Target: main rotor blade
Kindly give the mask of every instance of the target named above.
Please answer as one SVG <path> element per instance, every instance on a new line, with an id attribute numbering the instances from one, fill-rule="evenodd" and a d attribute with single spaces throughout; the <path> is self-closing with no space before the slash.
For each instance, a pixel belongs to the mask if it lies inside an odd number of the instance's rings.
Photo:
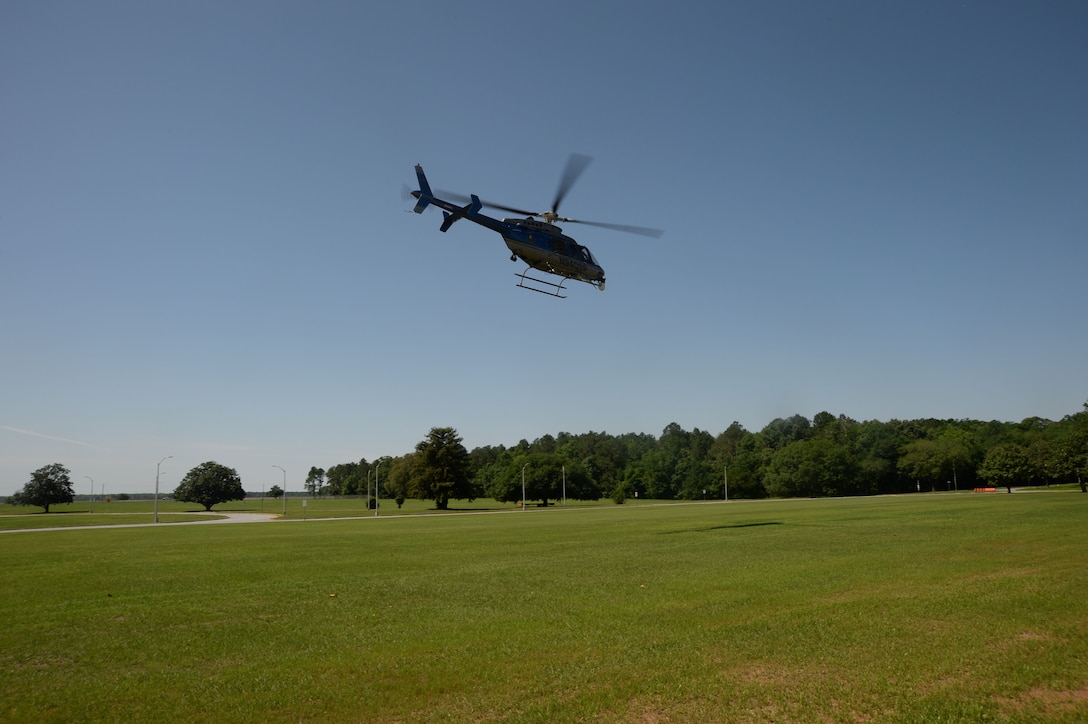
<path id="1" fill-rule="evenodd" d="M 645 227 L 581 220 L 564 217 L 557 217 L 556 223 L 575 223 L 609 229 L 654 238 L 659 238 L 664 234 L 663 230 Z M 544 213 L 489 202 L 481 199 L 481 204 L 488 207 L 514 213 L 520 215 L 542 217 Z M 441 190 L 436 190 L 436 194 L 454 201 L 466 203 L 472 199 L 468 196 L 453 192 Z M 591 159 L 587 156 L 581 156 L 586 161 L 580 166 L 583 170 Z M 568 163 L 568 171 L 572 165 Z M 577 172 L 573 177 L 577 179 Z"/>
<path id="2" fill-rule="evenodd" d="M 567 193 L 592 160 L 592 157 L 582 154 L 572 153 L 562 174 L 556 196 L 551 208 L 553 213 L 557 212 L 558 207 Z"/>
<path id="3" fill-rule="evenodd" d="M 664 230 L 635 226 L 589 221 L 585 221 L 567 218 L 558 218 L 557 222 L 575 223 L 603 228 L 655 238 L 659 238 L 663 235 Z"/>
<path id="4" fill-rule="evenodd" d="M 533 215 L 538 216 L 542 213 L 493 203 L 481 199 L 481 205 L 488 207 L 527 216 Z M 471 197 L 461 194 L 437 189 L 436 193 L 441 196 L 464 203 L 471 201 Z"/>

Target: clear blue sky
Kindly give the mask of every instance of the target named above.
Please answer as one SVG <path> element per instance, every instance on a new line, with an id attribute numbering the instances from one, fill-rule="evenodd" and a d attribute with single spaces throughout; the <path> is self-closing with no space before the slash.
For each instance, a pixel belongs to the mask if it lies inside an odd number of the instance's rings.
<path id="1" fill-rule="evenodd" d="M 283 483 L 296 491 L 310 467 L 409 453 L 433 426 L 454 426 L 470 448 L 564 432 L 659 433 L 669 422 L 719 433 L 735 420 L 755 432 L 776 417 L 825 411 L 862 419 L 963 418 L 1014 420 L 1075 414 L 1088 397 L 1085 272 L 1088 267 L 1088 5 L 1082 2 L 594 2 L 520 3 L 289 2 L 83 3 L 14 0 L 0 9 L 0 495 L 15 491 L 43 464 L 68 465 L 78 491 L 148 492 L 162 457 L 164 490 L 206 459 L 237 468 L 248 491 Z M 517 206 L 546 208 L 571 151 L 596 159 L 563 203 L 569 216 L 666 229 L 660 241 L 577 225 L 565 229 L 593 250 L 608 273 L 607 292 L 574 282 L 565 301 L 520 290 L 500 236 L 464 221 L 441 235 L 437 211 L 414 216 L 400 194 L 421 162 L 434 186 Z"/>

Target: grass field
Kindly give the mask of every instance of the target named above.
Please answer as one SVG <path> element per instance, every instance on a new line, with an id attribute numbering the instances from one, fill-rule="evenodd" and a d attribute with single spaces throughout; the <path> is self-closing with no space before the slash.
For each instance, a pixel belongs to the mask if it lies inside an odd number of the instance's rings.
<path id="1" fill-rule="evenodd" d="M 261 524 L 40 531 L 0 534 L 0 665 L 4 695 L 0 715 L 3 721 L 678 721 L 1086 721 L 1088 710 L 1088 497 L 1069 491 L 694 504 L 585 507 L 480 515 L 383 516 L 375 519 L 290 521 Z M 480 502 L 480 509 L 511 510 L 512 506 Z"/>
<path id="2" fill-rule="evenodd" d="M 68 504 L 53 505 L 47 515 L 40 507 L 0 504 L 0 530 L 52 527 L 70 527 L 94 525 L 144 524 L 153 522 L 154 500 L 95 501 L 93 507 L 85 500 Z M 283 499 L 249 497 L 243 501 L 232 501 L 214 506 L 211 513 L 254 513 L 277 514 L 284 519 L 307 519 L 345 517 L 374 517 L 374 510 L 367 508 L 367 499 L 331 497 L 314 498 L 288 497 L 285 516 Z M 518 505 L 486 499 L 471 501 L 452 501 L 450 511 L 436 511 L 433 501 L 407 500 L 400 509 L 393 500 L 382 499 L 380 504 L 379 516 L 510 511 L 518 509 Z M 160 522 L 189 522 L 207 518 L 202 505 L 169 500 L 159 502 Z M 570 501 L 566 507 L 597 507 L 613 503 Z"/>

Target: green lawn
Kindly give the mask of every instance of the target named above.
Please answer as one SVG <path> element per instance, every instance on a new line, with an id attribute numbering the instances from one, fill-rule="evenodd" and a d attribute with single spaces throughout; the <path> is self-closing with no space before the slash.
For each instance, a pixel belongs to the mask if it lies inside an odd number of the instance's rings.
<path id="1" fill-rule="evenodd" d="M 0 534 L 0 669 L 4 693 L 0 721 L 577 721 L 1085 721 L 1088 711 L 1088 496 L 1068 491 L 669 505 L 574 507 L 490 515 L 439 515 L 277 522 L 264 524 L 41 531 Z M 490 503 L 483 509 L 512 510 L 514 506 Z"/>
<path id="2" fill-rule="evenodd" d="M 51 506 L 49 513 L 44 513 L 41 507 L 0 504 L 0 530 L 98 525 L 140 524 L 153 522 L 154 500 L 97 501 L 92 506 L 86 501 Z M 374 517 L 375 511 L 369 508 L 366 498 L 343 498 L 330 496 L 318 498 L 289 497 L 285 508 L 283 499 L 251 497 L 241 501 L 232 501 L 213 506 L 213 513 L 252 513 L 275 514 L 286 520 L 327 518 Z M 520 509 L 520 504 L 498 502 L 492 499 L 479 499 L 472 501 L 452 501 L 448 511 L 437 510 L 433 501 L 407 499 L 400 508 L 391 499 L 381 499 L 378 517 L 429 514 L 449 514 L 469 512 L 508 512 Z M 159 503 L 160 522 L 185 522 L 206 519 L 202 506 L 198 504 L 165 500 Z M 613 506 L 611 501 L 572 501 L 565 505 L 553 504 L 557 508 L 575 508 Z M 529 507 L 535 509 L 536 503 L 530 503 Z"/>

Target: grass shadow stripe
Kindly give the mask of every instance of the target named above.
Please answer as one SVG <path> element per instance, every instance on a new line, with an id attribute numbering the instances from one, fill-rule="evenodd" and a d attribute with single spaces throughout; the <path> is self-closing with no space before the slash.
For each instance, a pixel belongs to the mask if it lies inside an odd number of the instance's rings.
<path id="1" fill-rule="evenodd" d="M 764 522 L 740 523 L 718 525 L 706 527 L 667 531 L 663 531 L 658 534 L 662 535 L 667 535 L 683 533 L 688 533 L 707 532 L 725 529 L 736 529 L 783 525 L 782 521 L 768 521 Z"/>

